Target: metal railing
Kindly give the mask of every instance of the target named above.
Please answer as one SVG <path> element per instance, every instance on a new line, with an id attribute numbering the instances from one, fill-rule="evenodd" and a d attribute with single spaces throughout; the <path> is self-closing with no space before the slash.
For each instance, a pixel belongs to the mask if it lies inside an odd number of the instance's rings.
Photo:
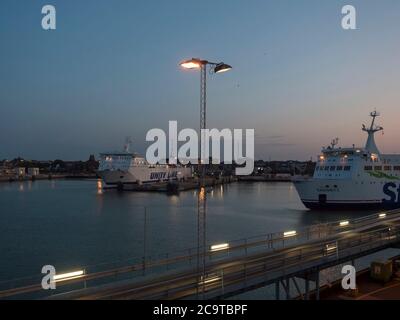
<path id="1" fill-rule="evenodd" d="M 400 231 L 384 227 L 380 229 L 371 231 L 361 234 L 354 234 L 336 242 L 339 248 L 337 252 L 326 250 L 330 242 L 311 243 L 301 248 L 287 249 L 281 252 L 251 257 L 244 261 L 229 262 L 221 262 L 207 268 L 207 275 L 205 279 L 198 280 L 201 275 L 194 272 L 179 273 L 152 281 L 120 289 L 115 292 L 106 291 L 89 295 L 84 298 L 109 299 L 129 298 L 134 299 L 165 299 L 190 298 L 197 294 L 196 290 L 206 284 L 204 298 L 213 298 L 221 296 L 232 290 L 236 291 L 257 282 L 265 282 L 268 278 L 272 281 L 286 274 L 301 271 L 312 266 L 318 266 L 330 261 L 337 261 L 341 258 L 350 257 L 355 254 L 384 246 L 397 241 L 400 236 Z"/>
<path id="2" fill-rule="evenodd" d="M 322 242 L 310 244 L 301 248 L 288 249 L 280 253 L 254 257 L 246 260 L 221 264 L 208 269 L 207 284 L 204 294 L 206 298 L 215 298 L 223 295 L 231 290 L 236 291 L 259 281 L 264 282 L 268 279 L 272 281 L 286 274 L 297 272 L 333 261 L 338 261 L 362 252 L 367 252 L 372 249 L 384 247 L 392 243 L 398 242 L 400 238 L 400 230 L 386 227 L 360 234 L 353 234 L 336 242 L 336 250 L 326 250 L 332 242 Z M 159 280 L 134 287 L 111 294 L 106 293 L 97 295 L 96 298 L 109 298 L 116 299 L 127 296 L 133 299 L 172 299 L 193 297 L 199 285 L 198 280 L 199 274 L 188 274 L 176 275 L 164 280 Z"/>
<path id="3" fill-rule="evenodd" d="M 259 253 L 274 253 L 287 248 L 295 248 L 300 245 L 325 240 L 327 245 L 333 245 L 329 238 L 338 235 L 383 225 L 400 220 L 400 210 L 387 211 L 355 219 L 343 221 L 338 221 L 315 225 L 299 229 L 267 234 L 228 242 L 221 250 L 213 250 L 210 245 L 206 252 L 207 264 L 213 264 L 225 259 L 238 259 Z M 112 264 L 104 264 L 84 267 L 85 274 L 81 277 L 60 283 L 57 288 L 73 284 L 83 284 L 85 288 L 89 285 L 95 286 L 102 282 L 93 280 L 107 280 L 112 281 L 125 279 L 124 275 L 130 278 L 134 275 L 140 279 L 145 279 L 148 273 L 159 275 L 167 272 L 188 269 L 195 266 L 197 257 L 197 247 L 153 257 L 139 257 L 135 259 L 128 260 L 129 264 L 121 267 L 112 267 Z M 39 276 L 0 282 L 0 298 L 10 297 L 16 295 L 43 291 L 41 285 L 41 276 Z M 193 269 L 190 274 L 195 274 Z"/>

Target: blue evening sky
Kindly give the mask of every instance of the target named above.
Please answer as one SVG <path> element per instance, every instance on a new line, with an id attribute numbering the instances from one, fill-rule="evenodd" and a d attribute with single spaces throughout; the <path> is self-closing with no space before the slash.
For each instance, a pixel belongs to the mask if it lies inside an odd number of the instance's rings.
<path id="1" fill-rule="evenodd" d="M 177 120 L 181 129 L 186 127 L 199 128 L 199 74 L 194 71 L 184 71 L 177 66 L 182 59 L 196 57 L 229 63 L 234 68 L 231 72 L 210 76 L 208 84 L 208 128 L 254 128 L 256 132 L 256 157 L 267 159 L 308 159 L 338 135 L 342 144 L 363 144 L 365 139 L 360 129 L 362 122 L 369 121 L 367 114 L 375 108 L 382 112 L 380 122 L 385 128 L 385 135 L 378 138 L 378 142 L 384 152 L 398 152 L 400 101 L 400 2 L 396 0 L 350 0 L 346 1 L 328 0 L 227 0 L 221 1 L 157 0 L 138 1 L 130 0 L 1 0 L 0 6 L 0 159 L 18 157 L 41 159 L 86 159 L 92 153 L 96 155 L 101 151 L 121 149 L 126 136 L 132 136 L 135 150 L 144 153 L 146 149 L 145 134 L 149 129 L 158 127 L 166 129 L 169 120 Z M 41 27 L 41 7 L 50 3 L 57 8 L 57 31 L 44 31 Z M 357 31 L 344 31 L 341 27 L 341 7 L 350 3 L 357 8 Z"/>

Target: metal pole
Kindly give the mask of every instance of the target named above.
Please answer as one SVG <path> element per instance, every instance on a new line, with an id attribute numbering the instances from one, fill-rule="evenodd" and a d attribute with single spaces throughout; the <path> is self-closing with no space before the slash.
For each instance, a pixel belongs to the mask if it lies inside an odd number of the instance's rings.
<path id="1" fill-rule="evenodd" d="M 200 256 L 203 255 L 201 272 L 202 276 L 202 289 L 203 297 L 204 299 L 206 268 L 206 249 L 207 251 L 206 242 L 206 208 L 207 196 L 205 188 L 206 166 L 203 160 L 206 161 L 205 157 L 207 144 L 205 132 L 206 126 L 206 78 L 207 64 L 203 63 L 201 66 L 200 79 L 200 138 L 200 159 L 199 164 L 200 178 L 198 200 L 198 230 L 197 269 L 199 275 L 200 273 Z M 197 298 L 198 296 L 198 289 L 197 291 Z"/>
<path id="2" fill-rule="evenodd" d="M 317 270 L 316 275 L 316 300 L 320 300 L 320 274 L 319 270 Z"/>
<path id="3" fill-rule="evenodd" d="M 147 240 L 146 242 L 147 234 L 147 209 L 148 208 L 144 207 L 144 231 L 143 248 L 143 274 L 145 274 L 146 263 L 147 245 Z"/>
<path id="4" fill-rule="evenodd" d="M 309 295 L 310 291 L 309 284 L 310 284 L 308 276 L 308 274 L 305 279 L 305 300 L 309 300 L 310 298 L 310 293 Z"/>
<path id="5" fill-rule="evenodd" d="M 290 300 L 290 278 L 287 278 L 286 281 L 286 300 Z"/>
<path id="6" fill-rule="evenodd" d="M 221 274 L 221 282 L 222 290 L 222 294 L 224 294 L 224 274 L 222 269 Z"/>
<path id="7" fill-rule="evenodd" d="M 206 224 L 207 206 L 206 208 L 207 202 L 207 193 L 205 189 L 206 185 L 206 166 L 207 160 L 205 159 L 206 163 L 203 164 L 202 169 L 203 186 L 204 190 L 204 195 L 202 205 L 202 212 L 201 216 L 203 225 L 203 255 L 203 276 L 205 279 L 206 269 L 206 250 L 207 252 L 206 243 Z M 206 127 L 206 77 L 207 65 L 204 65 L 202 69 L 202 116 L 203 122 L 202 129 L 204 129 L 203 136 L 204 137 L 203 142 L 203 151 L 205 155 L 208 148 L 206 139 L 206 135 L 205 131 Z M 204 297 L 204 289 L 205 283 L 203 283 L 203 299 Z"/>
<path id="8" fill-rule="evenodd" d="M 280 284 L 278 279 L 275 283 L 275 292 L 276 300 L 280 300 Z"/>
<path id="9" fill-rule="evenodd" d="M 338 242 L 337 240 L 335 246 L 336 244 L 336 259 L 339 260 L 339 253 Z"/>

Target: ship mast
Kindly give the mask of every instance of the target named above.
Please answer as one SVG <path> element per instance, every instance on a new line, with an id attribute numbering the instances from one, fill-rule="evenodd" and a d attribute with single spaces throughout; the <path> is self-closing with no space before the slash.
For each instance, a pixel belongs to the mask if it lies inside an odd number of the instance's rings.
<path id="1" fill-rule="evenodd" d="M 124 152 L 125 152 L 129 153 L 130 151 L 130 147 L 132 142 L 131 137 L 126 137 L 126 139 L 124 147 Z"/>
<path id="2" fill-rule="evenodd" d="M 331 149 L 334 149 L 337 144 L 338 146 L 339 140 L 338 136 L 337 138 L 333 139 L 331 143 Z"/>
<path id="3" fill-rule="evenodd" d="M 365 149 L 372 153 L 376 154 L 380 154 L 379 150 L 376 145 L 375 141 L 374 136 L 375 133 L 383 130 L 383 127 L 376 125 L 375 124 L 375 118 L 381 115 L 376 111 L 370 113 L 371 118 L 372 116 L 372 121 L 370 127 L 368 128 L 363 124 L 362 130 L 368 133 L 368 137 Z"/>

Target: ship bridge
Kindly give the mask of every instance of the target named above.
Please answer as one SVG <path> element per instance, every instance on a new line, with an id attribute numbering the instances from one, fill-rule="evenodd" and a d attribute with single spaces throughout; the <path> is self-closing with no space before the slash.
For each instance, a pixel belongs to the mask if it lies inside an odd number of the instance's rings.
<path id="1" fill-rule="evenodd" d="M 369 152 L 366 149 L 362 148 L 357 148 L 353 147 L 349 148 L 335 148 L 330 147 L 322 149 L 322 153 L 320 159 L 322 159 L 325 157 L 347 157 L 356 155 L 357 156 L 367 156 Z"/>
<path id="2" fill-rule="evenodd" d="M 336 138 L 332 141 L 330 146 L 322 148 L 322 154 L 318 159 L 323 160 L 326 158 L 338 157 L 347 158 L 353 156 L 358 156 L 366 158 L 371 158 L 373 162 L 379 161 L 380 156 L 380 152 L 376 145 L 374 137 L 375 133 L 383 130 L 383 127 L 376 125 L 375 122 L 376 118 L 381 115 L 376 111 L 370 113 L 372 120 L 371 125 L 368 127 L 365 125 L 362 126 L 362 130 L 368 134 L 367 142 L 364 148 L 358 148 L 353 145 L 352 147 L 348 148 L 336 148 L 336 147 L 340 138 Z"/>

